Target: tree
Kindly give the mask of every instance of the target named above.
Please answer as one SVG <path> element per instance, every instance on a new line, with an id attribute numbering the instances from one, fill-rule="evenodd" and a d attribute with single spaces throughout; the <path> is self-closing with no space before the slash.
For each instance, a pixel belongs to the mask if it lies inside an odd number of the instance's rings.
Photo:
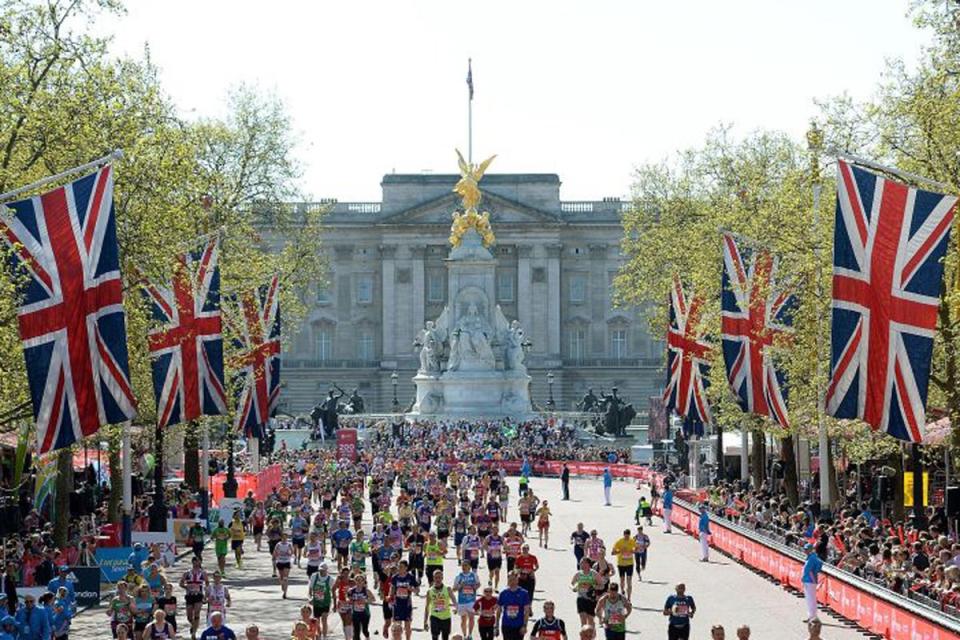
<path id="1" fill-rule="evenodd" d="M 829 253 L 814 250 L 824 244 L 832 229 L 832 216 L 821 216 L 815 227 L 812 203 L 812 183 L 807 151 L 783 134 L 759 131 L 737 141 L 727 127 L 711 131 L 702 147 L 681 152 L 674 161 L 639 167 L 633 188 L 634 205 L 624 218 L 625 236 L 622 249 L 629 259 L 616 280 L 617 293 L 623 302 L 649 305 L 653 310 L 650 320 L 655 332 L 666 323 L 666 296 L 675 273 L 709 302 L 704 317 L 709 335 L 720 335 L 721 253 L 720 230 L 730 230 L 780 257 L 777 279 L 795 292 L 800 303 L 794 314 L 794 335 L 776 345 L 775 357 L 789 378 L 789 410 L 792 427 L 787 432 L 764 420 L 761 428 L 778 436 L 787 470 L 785 475 L 787 494 L 794 503 L 798 499 L 793 440 L 796 433 L 810 437 L 816 433 L 817 402 L 825 373 L 823 365 L 827 355 L 817 348 L 817 320 L 828 312 L 825 258 Z M 710 395 L 717 424 L 725 430 L 757 423 L 745 417 L 728 392 L 720 348 L 714 350 Z"/>
<path id="2" fill-rule="evenodd" d="M 137 422 L 151 426 L 156 420 L 146 336 L 150 323 L 147 307 L 136 291 L 142 277 L 161 282 L 169 278 L 175 254 L 187 250 L 199 235 L 223 229 L 222 283 L 225 291 L 238 291 L 258 285 L 277 272 L 283 275 L 281 301 L 288 326 L 296 326 L 305 309 L 295 292 L 323 278 L 319 225 L 323 210 L 304 213 L 293 207 L 268 207 L 264 204 L 295 198 L 300 174 L 290 122 L 282 102 L 250 87 L 240 87 L 228 96 L 229 115 L 223 120 L 186 121 L 179 116 L 145 50 L 142 59 L 115 59 L 107 54 L 108 39 L 88 35 L 89 23 L 102 12 L 122 12 L 116 0 L 0 0 L 0 80 L 6 90 L 0 96 L 0 192 L 25 184 L 102 156 L 116 147 L 125 152 L 116 162 L 115 207 L 124 281 L 131 380 L 139 404 Z M 21 274 L 0 275 L 0 344 L 8 354 L 21 350 L 15 320 Z M 23 359 L 9 357 L 0 363 L 0 414 L 24 405 L 28 399 Z M 288 233 L 295 240 L 282 245 L 263 235 L 266 209 L 274 210 L 270 229 Z M 111 471 L 118 475 L 117 438 L 111 438 Z"/>

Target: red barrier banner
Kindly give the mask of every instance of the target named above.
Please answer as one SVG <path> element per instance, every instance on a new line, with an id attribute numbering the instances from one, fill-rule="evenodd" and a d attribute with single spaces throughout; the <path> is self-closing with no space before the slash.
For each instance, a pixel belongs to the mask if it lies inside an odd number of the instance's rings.
<path id="1" fill-rule="evenodd" d="M 906 610 L 837 577 L 823 573 L 818 588 L 818 602 L 843 616 L 856 622 L 862 627 L 889 640 L 956 640 L 957 634 L 919 615 Z M 802 562 L 724 526 L 722 521 L 711 521 L 711 545 L 736 559 L 773 577 L 783 584 L 801 591 Z M 696 532 L 698 518 L 697 514 L 675 503 L 671 513 L 671 520 L 676 526 L 692 535 Z"/>
<path id="2" fill-rule="evenodd" d="M 282 474 L 282 469 L 280 464 L 275 464 L 262 469 L 257 475 L 257 486 L 255 492 L 256 500 L 265 500 L 272 490 L 281 484 Z"/>

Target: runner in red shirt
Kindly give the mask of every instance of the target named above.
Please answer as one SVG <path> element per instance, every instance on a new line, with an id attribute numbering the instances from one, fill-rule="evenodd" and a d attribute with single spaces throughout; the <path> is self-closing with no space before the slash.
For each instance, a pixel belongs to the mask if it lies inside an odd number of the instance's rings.
<path id="1" fill-rule="evenodd" d="M 477 626 L 481 640 L 493 640 L 496 632 L 496 608 L 498 601 L 491 586 L 484 587 L 482 596 L 475 601 L 474 605 L 474 609 L 477 614 L 478 618 Z"/>
<path id="2" fill-rule="evenodd" d="M 515 568 L 520 572 L 519 581 L 520 587 L 528 591 L 532 600 L 534 596 L 536 580 L 535 573 L 539 567 L 538 559 L 533 555 L 529 553 L 529 544 L 523 544 L 521 551 L 515 562 Z"/>

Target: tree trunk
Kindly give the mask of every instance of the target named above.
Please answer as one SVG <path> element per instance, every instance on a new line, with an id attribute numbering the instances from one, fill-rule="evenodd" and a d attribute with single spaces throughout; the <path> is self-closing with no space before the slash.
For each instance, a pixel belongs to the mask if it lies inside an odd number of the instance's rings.
<path id="1" fill-rule="evenodd" d="M 783 464 L 784 482 L 784 487 L 788 500 L 792 506 L 797 506 L 799 502 L 798 480 L 796 464 L 796 458 L 794 446 L 794 439 L 791 434 L 781 439 L 781 460 Z"/>
<path id="2" fill-rule="evenodd" d="M 751 460 L 750 460 L 753 485 L 754 489 L 759 489 L 765 478 L 765 435 L 762 430 L 757 429 L 752 432 Z"/>
<path id="3" fill-rule="evenodd" d="M 59 450 L 57 454 L 57 475 L 55 483 L 55 490 L 54 539 L 56 545 L 62 549 L 66 547 L 68 536 L 68 529 L 70 518 L 70 495 L 72 488 L 73 470 L 71 448 L 67 447 Z"/>
<path id="4" fill-rule="evenodd" d="M 121 436 L 118 430 L 111 427 L 112 432 L 108 439 L 108 461 L 110 476 L 110 495 L 108 505 L 108 519 L 110 523 L 120 526 L 121 520 L 120 508 L 123 495 L 123 474 L 121 456 Z"/>
<path id="5" fill-rule="evenodd" d="M 200 471 L 199 467 L 200 463 L 199 450 L 199 425 L 195 422 L 191 422 L 186 425 L 183 442 L 184 452 L 184 482 L 194 492 L 198 491 L 200 487 Z"/>

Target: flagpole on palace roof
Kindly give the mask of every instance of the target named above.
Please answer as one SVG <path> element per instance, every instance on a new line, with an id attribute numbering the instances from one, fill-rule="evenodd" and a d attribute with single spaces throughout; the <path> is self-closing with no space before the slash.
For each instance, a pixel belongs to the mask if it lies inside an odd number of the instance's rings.
<path id="1" fill-rule="evenodd" d="M 468 163 L 472 163 L 472 104 L 474 88 L 473 89 L 472 68 L 472 59 L 468 57 L 468 72 L 467 76 L 468 94 Z"/>

